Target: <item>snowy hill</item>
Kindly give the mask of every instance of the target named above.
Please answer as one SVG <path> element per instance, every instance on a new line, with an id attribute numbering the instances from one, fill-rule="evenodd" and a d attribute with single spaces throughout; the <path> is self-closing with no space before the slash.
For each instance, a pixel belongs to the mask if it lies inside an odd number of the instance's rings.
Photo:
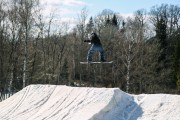
<path id="1" fill-rule="evenodd" d="M 90 88 L 80 87 L 82 88 L 74 87 L 61 86 L 49 85 L 30 85 L 6 100 L 0 103 L 0 120 L 138 120 L 180 120 L 180 96 L 176 95 L 159 94 L 149 95 L 145 94 L 137 95 L 131 95 L 126 93 L 122 91 L 117 88 Z"/>

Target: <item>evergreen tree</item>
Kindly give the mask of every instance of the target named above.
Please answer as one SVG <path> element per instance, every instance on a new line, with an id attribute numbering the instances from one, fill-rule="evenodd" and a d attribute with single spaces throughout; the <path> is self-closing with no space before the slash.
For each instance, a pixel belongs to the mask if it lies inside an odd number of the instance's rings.
<path id="1" fill-rule="evenodd" d="M 174 74 L 176 82 L 178 79 L 179 81 L 180 75 L 180 34 L 178 34 L 178 36 L 176 38 L 175 46 L 174 59 L 174 73 L 175 75 Z"/>
<path id="2" fill-rule="evenodd" d="M 123 19 L 122 26 L 124 28 L 125 28 L 125 24 L 126 24 L 124 20 Z"/>
<path id="3" fill-rule="evenodd" d="M 117 18 L 115 14 L 114 13 L 112 20 L 112 25 L 117 27 L 118 25 Z"/>
<path id="4" fill-rule="evenodd" d="M 93 19 L 94 18 L 90 17 L 89 21 L 86 26 L 86 32 L 89 33 L 93 31 L 94 23 L 93 24 Z"/>
<path id="5" fill-rule="evenodd" d="M 110 25 L 110 19 L 108 14 L 108 17 L 106 19 L 106 25 Z"/>
<path id="6" fill-rule="evenodd" d="M 162 15 L 160 19 L 157 23 L 156 28 L 156 38 L 158 39 L 159 47 L 160 55 L 158 59 L 160 61 L 158 62 L 163 61 L 164 61 L 166 56 L 166 52 L 167 44 L 166 42 L 167 34 L 166 32 L 167 26 L 165 19 L 165 15 L 164 18 Z"/>

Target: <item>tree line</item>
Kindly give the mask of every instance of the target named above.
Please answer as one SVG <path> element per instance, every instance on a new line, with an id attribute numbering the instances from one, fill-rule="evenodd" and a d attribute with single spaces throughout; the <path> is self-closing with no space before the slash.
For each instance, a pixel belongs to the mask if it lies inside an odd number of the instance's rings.
<path id="1" fill-rule="evenodd" d="M 78 22 L 74 28 L 69 33 L 68 28 L 68 24 L 59 24 L 59 26 L 55 25 L 54 15 L 51 15 L 46 21 L 41 11 L 38 0 L 10 0 L 9 2 L 2 0 L 0 3 L 0 84 L 1 92 L 6 91 L 18 91 L 30 84 L 50 84 L 76 86 L 93 87 L 117 87 L 130 93 L 179 93 L 180 69 L 180 31 L 179 27 L 180 21 L 180 7 L 177 5 L 162 4 L 161 6 L 153 6 L 148 12 L 144 9 L 135 11 L 133 15 L 126 18 L 117 13 L 107 9 L 103 10 L 100 14 L 88 18 L 88 12 L 84 7 L 78 17 Z M 87 52 L 90 46 L 83 42 L 91 31 L 96 32 L 100 38 L 104 48 L 107 61 L 114 61 L 113 64 L 101 64 L 83 65 L 79 63 L 82 61 L 86 61 Z M 93 61 L 98 61 L 98 53 L 93 56 Z"/>

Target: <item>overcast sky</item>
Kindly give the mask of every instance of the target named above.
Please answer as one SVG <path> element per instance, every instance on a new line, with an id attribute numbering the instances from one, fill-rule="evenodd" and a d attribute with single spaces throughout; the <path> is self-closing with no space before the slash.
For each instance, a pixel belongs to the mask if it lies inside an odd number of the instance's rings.
<path id="1" fill-rule="evenodd" d="M 52 12 L 56 14 L 57 19 L 61 18 L 61 21 L 68 21 L 72 23 L 75 22 L 78 17 L 78 15 L 83 8 L 86 8 L 88 11 L 88 17 L 93 16 L 93 17 L 97 15 L 103 11 L 101 10 L 108 9 L 109 9 L 117 13 L 119 13 L 123 15 L 129 15 L 136 11 L 137 10 L 141 9 L 145 9 L 148 11 L 152 6 L 157 5 L 159 6 L 164 3 L 164 4 L 168 4 L 179 5 L 180 7 L 180 0 L 40 0 L 42 8 L 44 9 L 44 14 L 46 14 L 46 16 L 49 16 Z"/>

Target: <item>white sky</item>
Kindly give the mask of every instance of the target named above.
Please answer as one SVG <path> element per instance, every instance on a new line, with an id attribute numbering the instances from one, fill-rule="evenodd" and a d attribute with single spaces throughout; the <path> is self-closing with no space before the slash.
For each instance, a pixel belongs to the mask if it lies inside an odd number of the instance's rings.
<path id="1" fill-rule="evenodd" d="M 88 17 L 93 16 L 93 17 L 97 15 L 103 11 L 101 10 L 108 9 L 109 9 L 124 16 L 129 16 L 133 14 L 136 10 L 143 9 L 150 10 L 151 7 L 156 5 L 160 6 L 162 4 L 167 4 L 180 5 L 180 0 L 155 0 L 157 1 L 151 0 L 40 0 L 41 5 L 44 10 L 43 14 L 47 16 L 49 16 L 53 11 L 53 13 L 56 17 L 56 19 L 61 21 L 65 21 L 71 24 L 71 26 L 75 25 L 77 22 L 78 16 L 83 8 L 86 8 L 88 12 Z"/>

